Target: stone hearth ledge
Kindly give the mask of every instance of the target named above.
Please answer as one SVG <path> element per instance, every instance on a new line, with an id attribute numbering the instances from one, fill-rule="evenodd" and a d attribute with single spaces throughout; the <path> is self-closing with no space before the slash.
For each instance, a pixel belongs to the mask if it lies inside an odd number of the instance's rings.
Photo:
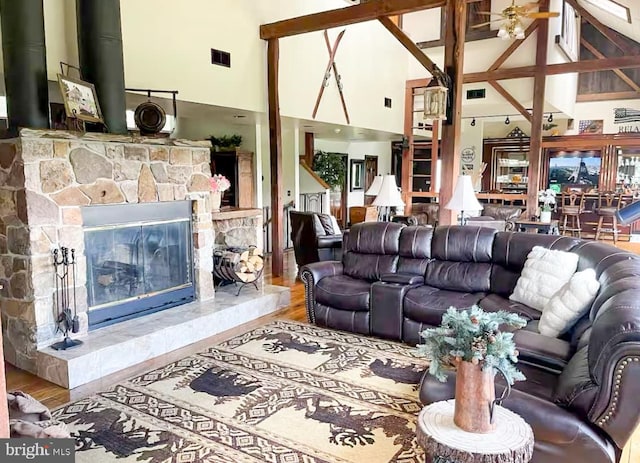
<path id="1" fill-rule="evenodd" d="M 57 351 L 49 347 L 37 351 L 37 367 L 39 376 L 65 388 L 72 389 L 207 338 L 273 312 L 288 305 L 290 301 L 290 288 L 262 284 L 258 293 L 251 287 L 244 288 L 239 296 L 235 296 L 236 289 L 232 286 L 217 289 L 215 301 L 197 301 L 93 331 L 81 340 L 85 344 L 66 351 Z"/>

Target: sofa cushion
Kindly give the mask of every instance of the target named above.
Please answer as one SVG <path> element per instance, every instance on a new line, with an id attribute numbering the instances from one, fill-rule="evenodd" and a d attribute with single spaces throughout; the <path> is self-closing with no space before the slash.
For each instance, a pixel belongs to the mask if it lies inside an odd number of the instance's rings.
<path id="1" fill-rule="evenodd" d="M 478 305 L 486 312 L 496 312 L 502 310 L 513 313 L 516 313 L 527 320 L 537 320 L 541 317 L 541 312 L 533 308 L 521 303 L 507 299 L 497 294 L 489 294 L 479 301 Z"/>
<path id="2" fill-rule="evenodd" d="M 529 253 L 513 293 L 509 298 L 513 300 L 530 306 L 538 310 L 542 310 L 549 299 L 568 281 L 575 272 L 578 262 L 578 255 L 568 252 L 546 249 L 540 246 L 536 246 Z"/>
<path id="3" fill-rule="evenodd" d="M 458 262 L 433 260 L 427 267 L 425 278 L 425 283 L 431 286 L 446 290 L 468 292 L 487 292 L 490 288 L 491 264 L 487 263 Z"/>
<path id="4" fill-rule="evenodd" d="M 415 321 L 433 326 L 440 325 L 442 317 L 449 307 L 453 307 L 461 309 L 471 307 L 484 297 L 486 293 L 469 293 L 444 290 L 428 286 L 422 286 L 410 290 L 406 295 L 404 301 L 403 313 L 405 317 Z"/>
<path id="5" fill-rule="evenodd" d="M 339 275 L 322 278 L 317 284 L 315 293 L 316 301 L 326 306 L 344 310 L 357 311 L 369 311 L 369 305 L 371 283 L 360 279 L 356 279 L 345 275 Z"/>
<path id="6" fill-rule="evenodd" d="M 502 220 L 506 221 L 513 220 L 519 217 L 522 213 L 523 209 L 519 207 L 515 206 L 508 206 L 489 204 L 484 204 L 482 212 L 482 216 L 490 217 L 497 220 Z"/>
<path id="7" fill-rule="evenodd" d="M 594 270 L 590 268 L 583 271 L 575 273 L 567 283 L 555 294 L 549 300 L 545 305 L 539 324 L 539 332 L 546 336 L 553 337 L 557 337 L 567 331 L 584 315 L 588 312 L 598 292 L 600 285 L 596 278 L 596 274 Z"/>
<path id="8" fill-rule="evenodd" d="M 344 273 L 355 278 L 371 281 L 378 281 L 382 274 L 396 272 L 397 268 L 400 233 L 404 225 L 386 222 L 378 223 L 360 223 L 355 225 L 344 235 L 343 244 L 343 257 Z"/>
<path id="9" fill-rule="evenodd" d="M 576 238 L 553 235 L 500 232 L 495 236 L 492 253 L 492 261 L 493 265 L 491 279 L 491 292 L 507 297 L 513 292 L 522 269 L 529 253 L 534 246 L 541 246 L 549 249 L 569 251 L 582 241 Z"/>
<path id="10" fill-rule="evenodd" d="M 471 263 L 490 263 L 492 258 L 492 250 L 494 238 L 497 231 L 491 228 L 468 226 L 449 226 L 436 228 L 433 235 L 431 257 L 438 260 Z"/>
<path id="11" fill-rule="evenodd" d="M 427 265 L 431 257 L 431 245 L 434 228 L 423 226 L 407 226 L 400 232 L 399 248 L 398 273 L 414 274 L 424 276 Z"/>

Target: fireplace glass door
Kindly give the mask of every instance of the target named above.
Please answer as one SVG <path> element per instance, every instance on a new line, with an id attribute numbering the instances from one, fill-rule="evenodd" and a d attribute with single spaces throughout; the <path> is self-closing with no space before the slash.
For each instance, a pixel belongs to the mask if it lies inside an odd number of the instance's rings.
<path id="1" fill-rule="evenodd" d="M 194 296 L 192 261 L 191 224 L 189 217 L 173 218 L 141 217 L 133 211 L 126 211 L 127 206 L 121 206 L 126 217 L 131 217 L 135 221 L 85 227 L 85 253 L 87 261 L 87 290 L 90 328 L 96 327 L 153 312 L 192 300 Z"/>

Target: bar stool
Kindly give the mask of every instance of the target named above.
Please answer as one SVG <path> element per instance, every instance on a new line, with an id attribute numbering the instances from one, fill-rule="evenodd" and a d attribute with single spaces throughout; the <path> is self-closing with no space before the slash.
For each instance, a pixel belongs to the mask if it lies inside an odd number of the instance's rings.
<path id="1" fill-rule="evenodd" d="M 578 238 L 581 238 L 581 225 L 580 216 L 584 211 L 584 203 L 585 199 L 583 193 L 571 192 L 565 192 L 562 193 L 561 200 L 561 223 L 560 230 L 563 235 L 567 232 L 571 232 L 571 236 L 575 236 L 576 232 Z M 570 219 L 570 226 L 567 225 Z"/>
<path id="2" fill-rule="evenodd" d="M 598 207 L 596 212 L 599 217 L 596 232 L 595 239 L 599 240 L 601 233 L 612 233 L 614 245 L 617 243 L 618 229 L 618 223 L 616 213 L 620 208 L 621 200 L 621 195 L 614 192 L 600 192 L 598 198 Z M 604 228 L 605 225 L 609 225 L 613 228 Z M 605 219 L 610 221 L 609 223 L 605 223 Z"/>

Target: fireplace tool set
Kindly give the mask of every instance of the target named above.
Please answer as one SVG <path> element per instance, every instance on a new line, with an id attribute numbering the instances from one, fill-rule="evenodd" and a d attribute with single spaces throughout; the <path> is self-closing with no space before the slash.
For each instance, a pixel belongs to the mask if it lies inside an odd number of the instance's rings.
<path id="1" fill-rule="evenodd" d="M 82 344 L 82 341 L 71 339 L 69 333 L 77 333 L 79 330 L 79 320 L 77 315 L 76 296 L 76 270 L 75 249 L 71 249 L 64 247 L 60 247 L 62 248 L 53 250 L 53 263 L 55 271 L 55 295 L 54 304 L 57 316 L 56 323 L 56 332 L 62 332 L 64 336 L 63 340 L 52 345 L 52 349 L 63 350 Z M 73 290 L 71 290 L 71 275 L 73 278 Z M 71 306 L 71 294 L 73 298 L 73 302 Z"/>

